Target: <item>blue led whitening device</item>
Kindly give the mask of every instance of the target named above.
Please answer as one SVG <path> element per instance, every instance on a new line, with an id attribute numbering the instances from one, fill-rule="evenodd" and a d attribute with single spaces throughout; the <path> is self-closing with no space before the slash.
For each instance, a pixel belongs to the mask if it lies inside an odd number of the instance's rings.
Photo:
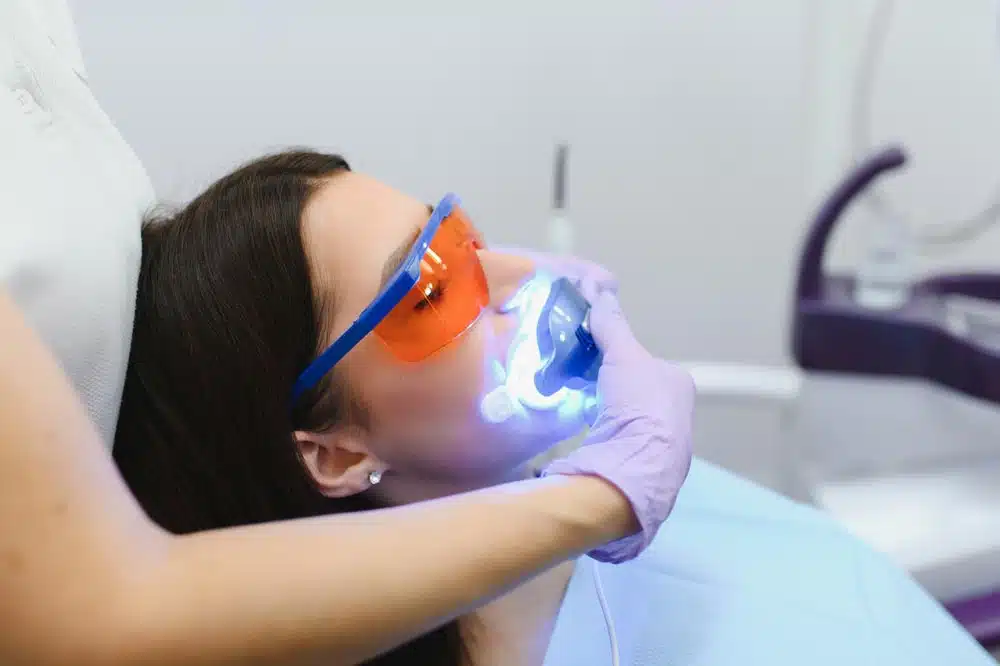
<path id="1" fill-rule="evenodd" d="M 486 420 L 497 423 L 516 417 L 529 418 L 532 412 L 556 412 L 561 419 L 573 420 L 596 411 L 596 376 L 602 357 L 587 327 L 590 305 L 570 281 L 562 278 L 556 280 L 539 273 L 523 286 L 507 305 L 505 310 L 518 317 L 520 324 L 509 350 L 505 363 L 497 363 L 492 370 L 499 385 L 484 397 L 481 404 L 481 413 Z"/>
<path id="2" fill-rule="evenodd" d="M 537 342 L 542 362 L 534 377 L 534 385 L 542 396 L 551 396 L 564 387 L 580 387 L 596 382 L 603 356 L 589 330 L 589 314 L 591 305 L 580 292 L 567 278 L 563 277 L 553 282 L 546 302 L 542 307 L 537 326 Z"/>
<path id="3" fill-rule="evenodd" d="M 519 318 L 519 327 L 510 347 L 505 363 L 495 362 L 493 373 L 498 385 L 481 400 L 481 413 L 488 422 L 499 423 L 514 417 L 528 419 L 533 411 L 554 413 L 562 420 L 573 421 L 582 417 L 589 422 L 597 411 L 596 379 L 603 357 L 590 333 L 588 316 L 591 306 L 571 281 L 565 278 L 556 279 L 540 272 L 523 285 L 505 307 L 505 311 Z M 554 175 L 554 192 L 553 243 L 560 254 L 570 254 L 571 228 L 565 216 L 567 145 L 557 147 Z"/>

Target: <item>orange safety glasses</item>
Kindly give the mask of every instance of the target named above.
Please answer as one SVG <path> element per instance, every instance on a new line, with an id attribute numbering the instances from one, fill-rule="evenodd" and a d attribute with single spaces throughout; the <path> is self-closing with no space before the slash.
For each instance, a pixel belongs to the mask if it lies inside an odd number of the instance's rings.
<path id="1" fill-rule="evenodd" d="M 480 236 L 460 206 L 458 197 L 449 193 L 438 204 L 407 256 L 379 294 L 343 334 L 301 373 L 292 390 L 293 403 L 307 390 L 311 388 L 368 334 L 374 332 L 396 358 L 406 362 L 421 362 L 454 341 L 475 323 L 489 302 L 489 288 L 477 251 L 483 247 Z"/>

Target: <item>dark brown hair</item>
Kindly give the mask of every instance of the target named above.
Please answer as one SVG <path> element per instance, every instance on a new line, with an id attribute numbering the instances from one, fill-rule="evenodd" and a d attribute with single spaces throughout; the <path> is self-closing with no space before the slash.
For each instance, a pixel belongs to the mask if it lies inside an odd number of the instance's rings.
<path id="1" fill-rule="evenodd" d="M 322 313 L 336 304 L 316 297 L 302 237 L 301 218 L 310 198 L 324 181 L 350 169 L 341 156 L 300 150 L 280 153 L 253 161 L 215 183 L 178 213 L 148 221 L 142 232 L 142 255 L 133 338 L 113 458 L 134 494 L 149 516 L 167 530 L 180 534 L 217 528 L 375 508 L 374 500 L 363 494 L 333 501 L 319 493 L 299 458 L 292 433 L 297 430 L 318 432 L 350 420 L 363 423 L 364 413 L 334 371 L 292 406 L 289 401 L 294 380 L 320 350 L 325 336 Z M 458 665 L 464 650 L 457 622 L 453 622 L 369 663 L 383 666 L 399 664 Z"/>

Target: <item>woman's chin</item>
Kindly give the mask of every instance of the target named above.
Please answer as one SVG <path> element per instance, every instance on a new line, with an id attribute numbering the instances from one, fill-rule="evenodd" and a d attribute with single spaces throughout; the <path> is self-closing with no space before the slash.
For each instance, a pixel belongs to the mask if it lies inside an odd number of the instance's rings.
<path id="1" fill-rule="evenodd" d="M 568 417 L 552 413 L 539 413 L 525 419 L 506 424 L 506 429 L 512 438 L 520 439 L 529 451 L 531 457 L 539 455 L 556 445 L 579 434 L 586 427 L 582 417 Z"/>

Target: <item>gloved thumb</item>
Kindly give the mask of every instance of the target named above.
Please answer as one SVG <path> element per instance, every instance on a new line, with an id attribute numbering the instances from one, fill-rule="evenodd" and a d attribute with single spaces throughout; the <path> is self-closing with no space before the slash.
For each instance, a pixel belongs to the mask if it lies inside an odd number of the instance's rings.
<path id="1" fill-rule="evenodd" d="M 589 316 L 590 331 L 603 354 L 605 363 L 614 363 L 632 357 L 648 354 L 635 338 L 623 313 L 616 295 L 608 291 L 600 291 L 594 298 Z"/>

